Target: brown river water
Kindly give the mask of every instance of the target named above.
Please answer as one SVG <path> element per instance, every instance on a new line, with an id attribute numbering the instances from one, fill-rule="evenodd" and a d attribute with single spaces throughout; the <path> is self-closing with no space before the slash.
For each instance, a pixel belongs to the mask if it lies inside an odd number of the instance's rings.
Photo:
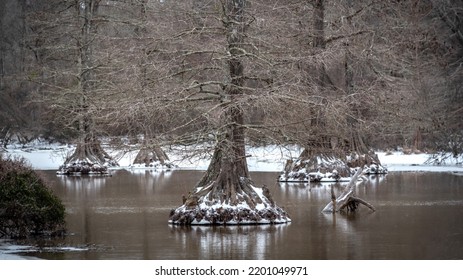
<path id="1" fill-rule="evenodd" d="M 116 170 L 111 177 L 69 177 L 57 176 L 51 171 L 44 171 L 56 195 L 62 199 L 67 209 L 67 236 L 59 238 L 45 238 L 21 241 L 20 245 L 28 245 L 27 250 L 19 251 L 20 255 L 45 259 L 145 259 L 149 260 L 190 259 L 244 259 L 261 260 L 298 259 L 302 260 L 345 259 L 375 260 L 380 259 L 463 259 L 463 177 L 445 173 L 391 173 L 384 177 L 372 178 L 364 185 L 357 188 L 357 195 L 374 205 L 378 211 L 374 212 L 363 206 L 356 214 L 328 214 L 320 212 L 330 199 L 330 185 L 282 184 L 276 182 L 277 173 L 265 172 L 252 172 L 251 176 L 257 185 L 265 184 L 270 190 L 276 202 L 289 212 L 293 221 L 289 224 L 249 226 L 206 226 L 186 227 L 172 226 L 167 223 L 170 210 L 181 204 L 183 194 L 187 194 L 201 177 L 204 172 L 181 170 L 168 172 Z M 336 184 L 335 189 L 339 193 L 342 187 Z"/>

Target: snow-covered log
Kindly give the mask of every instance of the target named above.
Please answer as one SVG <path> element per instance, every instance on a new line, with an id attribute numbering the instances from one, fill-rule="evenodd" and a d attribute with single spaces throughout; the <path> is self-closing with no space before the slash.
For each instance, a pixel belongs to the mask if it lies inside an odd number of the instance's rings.
<path id="1" fill-rule="evenodd" d="M 352 178 L 348 185 L 340 196 L 334 199 L 335 196 L 332 190 L 331 196 L 331 200 L 325 207 L 321 212 L 330 212 L 332 213 L 345 210 L 353 212 L 357 210 L 359 204 L 363 204 L 373 211 L 376 209 L 369 203 L 364 200 L 359 198 L 355 196 L 355 189 L 357 185 L 358 180 L 362 173 L 364 169 L 359 168 Z"/>

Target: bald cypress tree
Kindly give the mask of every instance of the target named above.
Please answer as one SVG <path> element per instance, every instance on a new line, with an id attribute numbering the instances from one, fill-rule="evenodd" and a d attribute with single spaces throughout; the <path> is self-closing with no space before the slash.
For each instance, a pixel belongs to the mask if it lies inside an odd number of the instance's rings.
<path id="1" fill-rule="evenodd" d="M 246 54 L 246 31 L 248 24 L 246 10 L 248 1 L 240 0 L 221 1 L 220 9 L 227 53 L 226 62 L 226 79 L 228 83 L 224 86 L 221 100 L 219 105 L 221 114 L 217 139 L 210 164 L 204 176 L 185 200 L 183 205 L 171 211 L 169 222 L 175 224 L 247 224 L 270 223 L 285 223 L 290 221 L 289 215 L 275 203 L 268 188 L 255 186 L 250 177 L 246 160 L 244 114 L 240 97 L 244 94 L 245 78 L 245 66 L 242 59 Z"/>

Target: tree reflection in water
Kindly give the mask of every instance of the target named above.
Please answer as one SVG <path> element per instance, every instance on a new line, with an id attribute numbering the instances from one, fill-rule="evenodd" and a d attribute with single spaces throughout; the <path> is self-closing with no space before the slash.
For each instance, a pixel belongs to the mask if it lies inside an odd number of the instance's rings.
<path id="1" fill-rule="evenodd" d="M 185 252 L 197 252 L 197 259 L 251 259 L 258 260 L 272 258 L 268 253 L 278 247 L 279 240 L 283 239 L 290 224 L 277 224 L 275 225 L 256 225 L 234 226 L 193 226 L 189 227 L 175 226 L 169 225 L 175 240 Z"/>

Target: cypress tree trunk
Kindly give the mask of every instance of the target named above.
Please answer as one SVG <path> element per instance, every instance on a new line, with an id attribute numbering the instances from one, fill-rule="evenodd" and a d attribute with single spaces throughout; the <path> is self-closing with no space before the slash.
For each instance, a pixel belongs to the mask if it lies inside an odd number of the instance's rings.
<path id="1" fill-rule="evenodd" d="M 77 49 L 79 53 L 77 62 L 79 70 L 77 93 L 79 96 L 78 112 L 78 125 L 79 137 L 75 151 L 71 156 L 67 157 L 64 163 L 59 169 L 58 174 L 67 175 L 72 174 L 107 173 L 107 168 L 105 165 L 117 166 L 118 165 L 102 148 L 100 142 L 94 134 L 93 122 L 89 107 L 90 103 L 89 96 L 94 93 L 94 83 L 92 80 L 93 70 L 92 45 L 93 35 L 97 34 L 96 27 L 94 23 L 94 17 L 97 13 L 99 1 L 93 0 L 86 0 L 75 4 L 76 11 L 79 23 L 81 27 L 79 40 L 77 40 Z"/>
<path id="2" fill-rule="evenodd" d="M 307 143 L 296 161 L 291 160 L 287 162 L 284 172 L 280 176 L 278 180 L 281 182 L 302 182 L 335 181 L 339 181 L 350 176 L 351 172 L 349 167 L 341 158 L 341 151 L 337 146 L 338 138 L 325 135 L 326 125 L 325 116 L 313 110 L 313 117 L 311 125 L 315 132 L 314 138 Z M 314 32 L 313 45 L 314 52 L 319 55 L 322 55 L 326 48 L 325 29 L 325 0 L 317 0 L 313 2 L 314 12 L 313 20 L 312 24 Z M 315 68 L 315 73 L 310 72 L 316 79 L 316 83 L 322 95 L 327 88 L 333 85 L 327 72 L 325 64 L 320 63 Z"/>
<path id="3" fill-rule="evenodd" d="M 370 148 L 365 141 L 359 125 L 358 119 L 360 119 L 362 115 L 360 105 L 361 107 L 360 101 L 358 104 L 354 104 L 351 110 L 353 112 L 352 116 L 347 116 L 347 122 L 350 132 L 349 139 L 347 139 L 347 148 L 346 146 L 347 156 L 351 159 L 347 161 L 348 167 L 359 167 L 364 166 L 364 174 L 383 174 L 387 173 L 387 169 L 382 166 L 378 157 Z M 345 50 L 344 65 L 345 87 L 345 91 L 348 96 L 352 96 L 355 92 L 354 66 L 354 59 L 349 47 L 351 43 L 349 38 L 344 44 Z M 349 8 L 348 11 L 349 14 L 353 6 L 353 2 L 349 0 L 348 4 Z M 351 17 L 347 21 L 348 26 L 352 26 Z"/>
<path id="4" fill-rule="evenodd" d="M 149 133 L 146 133 L 143 141 L 143 145 L 134 160 L 132 164 L 142 164 L 146 167 L 153 167 L 153 168 L 161 166 L 161 168 L 173 168 L 175 165 L 169 162 L 169 157 L 156 141 L 155 137 L 151 136 L 153 134 Z"/>
<path id="5" fill-rule="evenodd" d="M 132 163 L 144 165 L 144 167 L 153 168 L 172 168 L 176 166 L 169 162 L 169 157 L 161 147 L 156 139 L 154 130 L 149 125 L 143 126 L 144 134 L 143 145 Z M 139 61 L 137 65 L 139 69 L 140 73 L 138 80 L 141 89 L 140 91 L 143 95 L 151 91 L 148 85 L 149 76 L 147 68 L 147 64 L 149 63 L 149 55 L 147 54 L 146 45 L 139 54 Z M 135 31 L 140 38 L 148 37 L 146 25 L 148 21 L 146 11 L 148 3 L 148 0 L 140 0 L 138 3 L 140 7 L 140 17 L 142 22 L 141 26 L 136 27 Z"/>
<path id="6" fill-rule="evenodd" d="M 317 129 L 315 135 L 316 138 L 306 144 L 303 151 L 297 160 L 291 160 L 287 162 L 284 172 L 280 175 L 278 180 L 281 182 L 293 182 L 348 181 L 353 174 L 352 168 L 365 166 L 365 173 L 370 174 L 382 174 L 388 171 L 381 165 L 377 156 L 370 151 L 364 140 L 359 128 L 358 120 L 351 116 L 347 116 L 347 123 L 349 127 L 349 134 L 344 137 L 345 139 L 335 136 L 328 137 L 322 133 L 326 126 L 324 116 L 319 116 L 315 111 L 312 126 Z M 313 2 L 314 10 L 313 26 L 314 32 L 313 46 L 315 51 L 322 52 L 326 49 L 326 42 L 324 29 L 325 13 L 325 7 L 324 0 L 317 0 Z M 352 56 L 349 50 L 349 39 L 346 38 L 343 64 L 344 80 L 343 91 L 349 96 L 353 95 L 354 87 L 354 74 L 352 64 Z M 333 85 L 323 63 L 316 68 L 317 84 L 321 92 Z M 355 112 L 354 115 L 360 117 L 360 113 L 358 108 L 353 107 L 351 111 Z M 351 1 L 348 5 L 352 6 Z"/>
<path id="7" fill-rule="evenodd" d="M 227 32 L 227 48 L 230 54 L 228 65 L 230 77 L 230 82 L 225 91 L 228 101 L 223 101 L 223 125 L 208 169 L 194 190 L 185 200 L 183 205 L 171 211 L 169 222 L 175 224 L 248 224 L 271 223 L 283 223 L 291 221 L 288 214 L 275 204 L 269 190 L 265 187 L 254 187 L 249 175 L 245 151 L 245 135 L 243 111 L 236 99 L 243 94 L 244 68 L 240 56 L 244 47 L 244 18 L 245 0 L 229 0 L 224 2 L 223 10 L 224 14 L 223 22 Z"/>

